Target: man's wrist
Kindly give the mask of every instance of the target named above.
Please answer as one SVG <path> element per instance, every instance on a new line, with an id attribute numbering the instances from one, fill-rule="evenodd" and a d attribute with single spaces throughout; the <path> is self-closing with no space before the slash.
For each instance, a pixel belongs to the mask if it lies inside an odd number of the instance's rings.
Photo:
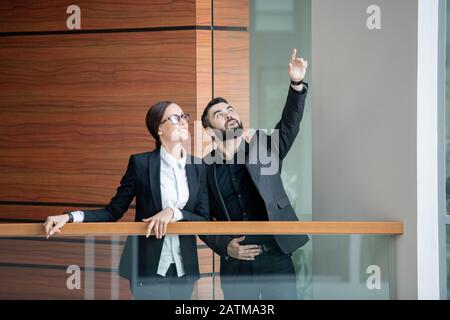
<path id="1" fill-rule="evenodd" d="M 299 86 L 304 83 L 303 79 L 298 81 L 294 81 L 296 80 L 291 79 L 291 84 L 294 86 Z"/>
<path id="2" fill-rule="evenodd" d="M 293 90 L 297 93 L 301 94 L 305 93 L 308 87 L 308 83 L 302 80 L 302 83 L 299 85 L 293 85 L 291 82 L 291 85 L 290 85 L 292 89 Z"/>
<path id="3" fill-rule="evenodd" d="M 230 249 L 231 242 L 233 239 L 232 237 L 227 243 L 225 253 L 225 258 L 227 261 L 230 256 L 231 256 L 230 253 L 231 250 Z"/>

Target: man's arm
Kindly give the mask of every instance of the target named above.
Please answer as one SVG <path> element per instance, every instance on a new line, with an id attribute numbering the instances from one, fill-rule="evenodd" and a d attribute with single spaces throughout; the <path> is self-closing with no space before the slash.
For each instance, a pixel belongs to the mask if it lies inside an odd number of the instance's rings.
<path id="1" fill-rule="evenodd" d="M 306 60 L 296 57 L 296 49 L 294 49 L 289 64 L 289 74 L 291 81 L 287 98 L 281 119 L 274 128 L 278 131 L 278 141 L 272 140 L 272 148 L 278 151 L 278 155 L 281 160 L 285 158 L 296 138 L 300 129 L 300 123 L 302 119 L 305 105 L 305 101 L 307 94 L 308 84 L 303 82 L 306 72 L 308 64 Z"/>
<path id="2" fill-rule="evenodd" d="M 233 238 L 232 236 L 228 235 L 199 235 L 199 238 L 211 249 L 217 254 L 220 256 L 227 257 L 228 255 L 227 251 L 228 245 Z"/>
<path id="3" fill-rule="evenodd" d="M 211 249 L 217 254 L 220 256 L 227 256 L 227 248 L 229 243 L 234 237 L 230 235 L 198 235 L 201 240 Z M 211 203 L 213 197 L 210 193 L 209 195 L 210 199 L 209 203 L 211 204 L 209 206 L 210 210 L 214 210 L 215 206 Z M 216 221 L 214 218 L 212 213 L 210 212 L 210 221 Z"/>

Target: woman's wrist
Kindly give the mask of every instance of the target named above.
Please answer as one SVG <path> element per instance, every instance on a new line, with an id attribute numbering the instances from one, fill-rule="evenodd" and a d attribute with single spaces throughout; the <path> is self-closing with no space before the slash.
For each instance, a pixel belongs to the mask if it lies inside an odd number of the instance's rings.
<path id="1" fill-rule="evenodd" d="M 173 222 L 173 220 L 175 216 L 175 209 L 171 207 L 170 208 L 172 212 L 171 222 L 172 220 Z"/>
<path id="2" fill-rule="evenodd" d="M 68 212 L 64 214 L 66 222 L 66 223 L 69 222 L 73 222 L 73 215 L 69 212 Z"/>

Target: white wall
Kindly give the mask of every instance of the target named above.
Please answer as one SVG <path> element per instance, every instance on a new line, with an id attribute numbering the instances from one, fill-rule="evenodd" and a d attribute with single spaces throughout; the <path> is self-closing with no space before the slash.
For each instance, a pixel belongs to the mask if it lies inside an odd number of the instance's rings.
<path id="1" fill-rule="evenodd" d="M 417 201 L 417 36 L 418 6 L 415 0 L 313 0 L 312 5 L 312 85 L 313 189 L 313 220 L 403 220 L 405 227 L 405 234 L 394 239 L 394 268 L 391 273 L 396 282 L 390 284 L 391 298 L 417 299 L 417 253 L 416 249 Z M 369 30 L 366 25 L 368 7 L 375 4 L 381 8 L 381 30 Z M 313 265 L 327 263 L 322 251 L 328 249 L 315 244 L 313 250 L 314 256 Z"/>

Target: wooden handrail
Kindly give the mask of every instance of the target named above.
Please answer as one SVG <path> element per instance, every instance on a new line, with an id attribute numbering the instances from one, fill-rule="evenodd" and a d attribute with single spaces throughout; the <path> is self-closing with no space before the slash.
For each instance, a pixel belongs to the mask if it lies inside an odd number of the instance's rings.
<path id="1" fill-rule="evenodd" d="M 235 221 L 231 222 L 177 222 L 168 224 L 167 234 L 180 234 L 209 235 L 213 234 L 222 235 L 230 234 L 235 235 L 257 234 L 255 235 L 280 234 L 370 234 L 399 235 L 403 234 L 403 223 L 398 221 L 304 221 L 300 222 L 280 221 L 272 222 L 262 221 L 240 222 Z M 107 223 L 71 223 L 67 224 L 61 229 L 61 233 L 54 234 L 54 236 L 85 236 L 92 235 L 96 236 L 119 235 L 145 235 L 148 223 L 142 222 L 111 222 Z M 4 223 L 0 225 L 0 237 L 9 236 L 45 236 L 44 231 L 43 223 Z"/>

